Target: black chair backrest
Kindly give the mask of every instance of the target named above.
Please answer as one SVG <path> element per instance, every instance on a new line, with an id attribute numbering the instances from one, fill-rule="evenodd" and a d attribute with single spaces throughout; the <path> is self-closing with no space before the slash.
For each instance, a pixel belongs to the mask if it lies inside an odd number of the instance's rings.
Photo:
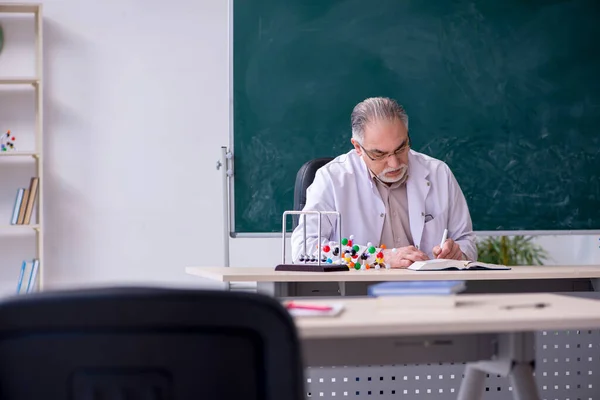
<path id="1" fill-rule="evenodd" d="M 328 157 L 324 158 L 319 158 L 311 160 L 302 165 L 297 173 L 296 177 L 294 195 L 294 211 L 301 211 L 304 207 L 306 203 L 306 190 L 312 183 L 318 169 L 330 162 L 334 158 Z M 293 228 L 297 226 L 299 217 L 297 216 L 293 216 Z"/>
<path id="2" fill-rule="evenodd" d="M 288 312 L 274 299 L 259 294 L 218 291 L 148 288 L 116 288 L 40 293 L 7 299 L 0 304 L 0 398 L 4 400 L 49 399 L 93 400 L 132 399 L 144 400 L 181 399 L 304 399 L 303 369 L 296 329 Z"/>

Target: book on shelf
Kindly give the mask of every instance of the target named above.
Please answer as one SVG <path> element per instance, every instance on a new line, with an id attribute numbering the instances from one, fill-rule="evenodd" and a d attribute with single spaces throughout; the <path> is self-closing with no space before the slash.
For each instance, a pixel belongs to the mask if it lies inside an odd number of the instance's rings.
<path id="1" fill-rule="evenodd" d="M 24 188 L 19 188 L 17 191 L 17 196 L 15 202 L 11 219 L 11 225 L 15 225 L 18 224 L 19 216 L 21 208 L 21 206 L 26 189 Z"/>
<path id="2" fill-rule="evenodd" d="M 17 191 L 17 195 L 15 201 L 11 218 L 11 225 L 29 225 L 31 221 L 31 217 L 35 206 L 35 202 L 38 196 L 39 178 L 37 177 L 31 177 L 29 188 L 19 188 Z"/>
<path id="3" fill-rule="evenodd" d="M 475 261 L 444 259 L 433 259 L 431 260 L 421 261 L 415 262 L 408 267 L 409 270 L 424 271 L 460 270 L 509 270 L 512 268 L 502 265 L 486 263 Z"/>
<path id="4" fill-rule="evenodd" d="M 24 260 L 21 266 L 17 283 L 16 293 L 19 294 L 29 293 L 34 292 L 37 284 L 37 278 L 39 274 L 39 259 L 34 259 L 30 261 Z"/>

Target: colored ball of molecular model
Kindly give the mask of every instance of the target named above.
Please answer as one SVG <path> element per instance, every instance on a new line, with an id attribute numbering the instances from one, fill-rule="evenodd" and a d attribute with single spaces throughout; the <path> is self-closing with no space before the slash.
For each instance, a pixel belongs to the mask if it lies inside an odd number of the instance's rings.
<path id="1" fill-rule="evenodd" d="M 343 264 L 347 265 L 350 269 L 363 270 L 373 269 L 390 268 L 385 262 L 383 250 L 386 249 L 384 245 L 377 247 L 370 242 L 365 245 L 354 243 L 354 238 L 352 235 L 348 238 L 341 239 L 341 245 L 335 242 L 331 241 L 321 246 L 321 261 L 328 263 Z M 307 257 L 306 261 L 310 261 Z M 316 260 L 316 256 L 313 258 Z"/>

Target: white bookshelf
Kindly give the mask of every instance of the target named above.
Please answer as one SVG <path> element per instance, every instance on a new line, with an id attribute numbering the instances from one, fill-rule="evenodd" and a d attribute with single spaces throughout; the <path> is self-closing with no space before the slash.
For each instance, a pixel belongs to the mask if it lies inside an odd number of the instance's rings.
<path id="1" fill-rule="evenodd" d="M 0 3 L 0 13 L 31 13 L 41 15 L 41 4 L 17 3 Z"/>
<path id="2" fill-rule="evenodd" d="M 0 25 L 6 14 L 24 14 L 33 21 L 35 34 L 34 44 L 35 58 L 34 74 L 27 73 L 22 76 L 0 76 L 0 88 L 8 86 L 22 86 L 34 92 L 35 125 L 33 150 L 0 152 L 0 176 L 6 176 L 6 169 L 13 168 L 14 163 L 10 162 L 21 158 L 26 161 L 34 164 L 34 173 L 39 179 L 37 196 L 32 220 L 26 225 L 10 225 L 10 221 L 1 221 L 0 226 L 0 235 L 4 237 L 8 236 L 29 234 L 35 242 L 35 254 L 28 258 L 35 258 L 39 259 L 38 283 L 37 290 L 43 290 L 45 278 L 44 245 L 44 218 L 43 209 L 44 197 L 43 148 L 43 38 L 42 4 L 0 3 Z M 10 58 L 5 61 L 0 53 L 0 62 L 10 62 Z M 7 43 L 10 39 L 5 31 L 4 39 Z M 28 187 L 29 182 L 25 182 L 22 187 Z"/>
<path id="3" fill-rule="evenodd" d="M 37 158 L 41 155 L 37 152 L 25 151 L 13 151 L 9 152 L 0 152 L 0 157 L 32 157 Z"/>
<path id="4" fill-rule="evenodd" d="M 40 225 L 38 224 L 30 224 L 26 225 L 0 225 L 0 232 L 2 232 L 2 234 L 9 233 L 28 233 L 41 230 L 40 229 Z"/>
<path id="5" fill-rule="evenodd" d="M 12 78 L 0 78 L 0 84 L 3 85 L 30 85 L 34 86 L 39 84 L 39 79 L 33 78 L 29 78 L 16 77 Z"/>

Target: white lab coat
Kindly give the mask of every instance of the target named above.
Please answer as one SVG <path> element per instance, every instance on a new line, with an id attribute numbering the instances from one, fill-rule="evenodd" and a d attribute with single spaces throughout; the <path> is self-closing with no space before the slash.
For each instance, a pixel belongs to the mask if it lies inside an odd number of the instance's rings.
<path id="1" fill-rule="evenodd" d="M 448 237 L 458 243 L 469 260 L 477 260 L 477 252 L 470 214 L 465 198 L 452 172 L 444 162 L 410 149 L 409 156 L 409 176 L 406 182 L 410 228 L 415 246 L 433 258 L 433 247 L 440 244 L 445 227 L 448 229 Z M 307 190 L 307 200 L 304 210 L 337 211 L 341 214 L 342 237 L 354 236 L 354 243 L 365 245 L 369 242 L 378 245 L 381 238 L 385 214 L 385 206 L 377 189 L 363 160 L 354 150 L 339 156 L 318 170 L 312 183 Z M 291 240 L 293 260 L 297 260 L 304 250 L 304 241 L 303 228 L 306 221 L 307 253 L 314 254 L 318 238 L 318 217 L 313 214 L 299 217 L 299 224 L 292 234 Z M 323 215 L 321 228 L 322 240 L 339 241 L 336 217 Z"/>

